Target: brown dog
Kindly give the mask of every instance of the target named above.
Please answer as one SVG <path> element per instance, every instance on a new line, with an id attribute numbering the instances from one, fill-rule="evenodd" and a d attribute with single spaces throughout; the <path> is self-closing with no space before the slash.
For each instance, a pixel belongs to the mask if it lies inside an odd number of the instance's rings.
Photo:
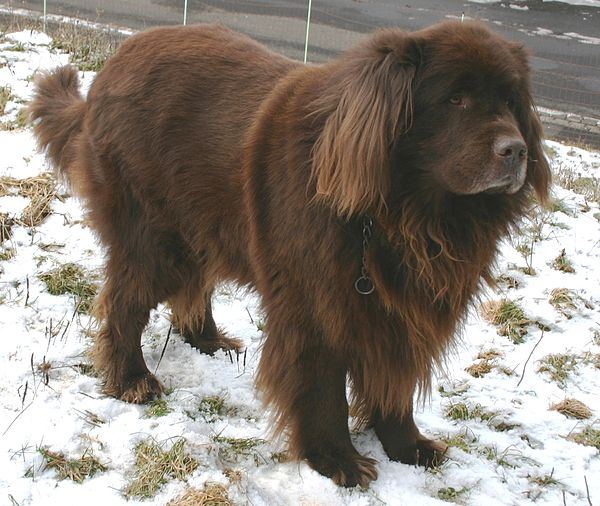
<path id="1" fill-rule="evenodd" d="M 210 300 L 215 284 L 227 280 L 256 287 L 267 315 L 266 335 L 257 382 L 277 414 L 276 429 L 288 431 L 292 454 L 343 486 L 364 485 L 377 476 L 374 461 L 357 453 L 349 438 L 346 378 L 350 379 L 357 412 L 364 422 L 372 424 L 391 460 L 429 465 L 445 447 L 420 435 L 412 416 L 413 394 L 428 389 L 432 371 L 447 349 L 482 281 L 489 281 L 499 242 L 528 207 L 532 190 L 545 201 L 551 177 L 540 143 L 541 128 L 531 100 L 527 55 L 519 45 L 506 41 L 478 24 L 449 22 L 413 33 L 384 29 L 329 64 L 305 66 L 273 53 L 248 38 L 218 25 L 154 29 L 128 39 L 96 78 L 86 100 L 80 95 L 76 71 L 68 66 L 40 79 L 30 108 L 41 148 L 46 148 L 51 162 L 86 202 L 92 222 L 108 250 L 106 281 L 99 301 L 104 324 L 95 346 L 95 364 L 104 377 L 106 392 L 129 402 L 144 402 L 161 392 L 161 385 L 146 367 L 139 342 L 151 308 L 161 301 L 169 301 L 177 327 L 189 342 L 205 351 L 239 345 L 219 333 L 212 318 Z"/>

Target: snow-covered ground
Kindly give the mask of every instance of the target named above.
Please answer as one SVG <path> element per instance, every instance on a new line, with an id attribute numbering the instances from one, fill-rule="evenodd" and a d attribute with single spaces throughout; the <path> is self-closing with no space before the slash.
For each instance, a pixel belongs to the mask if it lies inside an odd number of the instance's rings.
<path id="1" fill-rule="evenodd" d="M 598 448 L 577 443 L 570 439 L 585 429 L 590 433 L 600 428 L 600 225 L 598 194 L 591 196 L 590 178 L 600 178 L 600 154 L 551 142 L 546 146 L 562 182 L 580 193 L 556 186 L 554 207 L 524 225 L 522 234 L 503 247 L 497 273 L 503 276 L 498 293 L 489 292 L 489 300 L 511 299 L 520 305 L 529 321 L 521 344 L 515 344 L 479 315 L 479 307 L 473 309 L 457 351 L 449 359 L 446 374 L 440 374 L 430 401 L 416 415 L 423 432 L 451 442 L 447 462 L 429 471 L 389 461 L 371 430 L 352 435 L 358 450 L 379 460 L 379 477 L 367 490 L 342 490 L 303 464 L 281 459 L 286 445 L 269 437 L 267 416 L 252 385 L 261 341 L 259 301 L 255 297 L 227 286 L 220 290 L 214 305 L 215 320 L 247 344 L 246 356 L 235 358 L 219 352 L 215 357 L 201 355 L 169 331 L 169 312 L 163 306 L 153 313 L 142 342 L 148 364 L 169 390 L 164 403 L 153 410 L 105 397 L 87 364 L 93 326 L 89 315 L 76 313 L 74 297 L 50 295 L 39 275 L 67 263 L 79 264 L 92 279 L 101 272 L 102 251 L 85 222 L 79 202 L 60 191 L 51 204 L 51 213 L 36 227 L 27 227 L 17 221 L 29 203 L 14 181 L 2 191 L 7 175 L 20 180 L 49 170 L 42 155 L 37 153 L 31 130 L 20 125 L 18 112 L 31 94 L 34 73 L 68 62 L 68 56 L 51 51 L 47 36 L 23 32 L 0 38 L 0 88 L 10 86 L 10 94 L 0 124 L 0 220 L 17 219 L 0 250 L 0 505 L 100 504 L 105 505 L 136 504 L 141 500 L 124 496 L 136 470 L 135 445 L 151 439 L 168 448 L 178 438 L 185 438 L 185 451 L 196 459 L 197 468 L 182 481 L 170 477 L 155 495 L 142 503 L 162 506 L 191 487 L 200 489 L 208 482 L 223 483 L 232 503 L 258 505 L 430 505 L 448 502 L 477 505 L 574 505 L 600 502 L 600 461 Z M 45 449 L 76 459 L 91 454 L 105 467 L 80 483 L 62 478 L 46 465 Z M 592 411 L 588 419 L 576 420 L 549 408 L 567 398 L 578 399 Z M 544 373 L 545 356 L 563 354 L 565 375 Z M 572 273 L 555 269 L 555 260 L 563 250 L 573 269 Z M 557 306 L 550 304 L 554 289 L 567 288 L 568 300 Z M 84 75 L 87 84 L 94 75 Z"/>

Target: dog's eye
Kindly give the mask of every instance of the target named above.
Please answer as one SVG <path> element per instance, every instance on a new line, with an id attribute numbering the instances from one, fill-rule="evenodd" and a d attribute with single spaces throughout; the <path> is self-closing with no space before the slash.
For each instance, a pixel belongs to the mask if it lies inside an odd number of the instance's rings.
<path id="1" fill-rule="evenodd" d="M 459 95 L 453 95 L 449 100 L 450 104 L 457 106 L 463 106 L 465 103 L 463 96 Z"/>

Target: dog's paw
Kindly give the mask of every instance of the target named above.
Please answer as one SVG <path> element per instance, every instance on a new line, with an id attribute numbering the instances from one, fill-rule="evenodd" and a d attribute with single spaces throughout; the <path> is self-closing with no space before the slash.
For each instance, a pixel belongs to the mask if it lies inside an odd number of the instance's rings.
<path id="1" fill-rule="evenodd" d="M 441 441 L 431 439 L 420 436 L 417 440 L 416 446 L 417 456 L 417 464 L 424 467 L 429 468 L 437 466 L 445 460 L 445 455 L 448 449 L 448 445 Z"/>
<path id="2" fill-rule="evenodd" d="M 437 466 L 444 461 L 448 446 L 443 442 L 426 438 L 423 436 L 419 436 L 414 445 L 404 448 L 400 451 L 396 450 L 393 455 L 388 454 L 391 460 L 398 461 L 411 465 L 417 465 L 429 468 Z"/>
<path id="3" fill-rule="evenodd" d="M 152 373 L 148 372 L 127 381 L 122 385 L 118 394 L 114 396 L 126 402 L 137 404 L 142 404 L 152 400 L 161 396 L 164 390 L 162 385 Z"/>
<path id="4" fill-rule="evenodd" d="M 337 485 L 347 487 L 353 487 L 357 485 L 361 487 L 367 487 L 371 481 L 376 480 L 378 475 L 376 468 L 377 461 L 371 458 L 365 457 L 355 452 L 338 452 L 332 451 L 312 454 L 306 458 L 308 465 L 321 474 L 332 479 Z"/>
<path id="5" fill-rule="evenodd" d="M 194 332 L 187 330 L 179 330 L 186 342 L 204 354 L 212 355 L 220 349 L 226 352 L 231 351 L 239 353 L 244 349 L 244 343 L 240 339 L 227 335 L 223 330 L 219 329 L 216 333 L 201 332 Z"/>

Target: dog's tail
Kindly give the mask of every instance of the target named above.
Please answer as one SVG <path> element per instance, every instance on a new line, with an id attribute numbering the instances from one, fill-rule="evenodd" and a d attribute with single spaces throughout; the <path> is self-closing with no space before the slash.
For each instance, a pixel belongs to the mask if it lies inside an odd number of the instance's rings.
<path id="1" fill-rule="evenodd" d="M 79 89 L 79 81 L 77 70 L 71 66 L 64 66 L 50 73 L 44 73 L 36 81 L 34 98 L 30 103 L 28 108 L 29 118 L 34 124 L 34 131 L 38 141 L 38 147 L 45 151 L 58 176 L 66 182 L 70 181 L 69 168 L 76 159 L 76 138 L 82 129 L 86 106 L 85 101 Z"/>

